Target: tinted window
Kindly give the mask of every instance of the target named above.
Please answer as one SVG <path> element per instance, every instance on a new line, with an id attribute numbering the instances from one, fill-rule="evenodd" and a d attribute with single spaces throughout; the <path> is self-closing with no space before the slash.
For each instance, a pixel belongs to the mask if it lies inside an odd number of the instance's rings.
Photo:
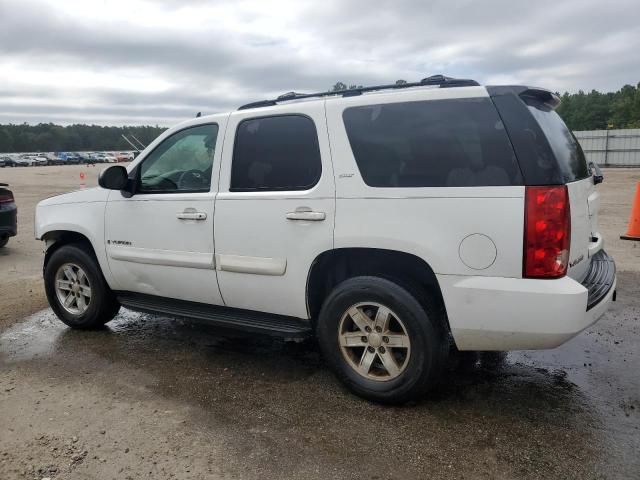
<path id="1" fill-rule="evenodd" d="M 280 190 L 305 190 L 316 184 L 321 175 L 321 162 L 317 134 L 314 123 L 310 118 L 299 115 L 289 115 L 245 120 L 238 125 L 233 157 L 230 191 Z"/>
<path id="2" fill-rule="evenodd" d="M 447 186 L 453 187 L 491 185 L 496 186 L 522 184 L 521 174 L 512 147 L 499 117 L 489 98 L 423 101 L 347 108 L 343 115 L 346 129 L 353 153 L 365 183 L 374 187 L 424 187 Z"/>
<path id="3" fill-rule="evenodd" d="M 537 103 L 528 105 L 529 110 L 538 123 L 551 147 L 561 173 L 565 182 L 569 182 L 589 177 L 588 168 L 584 154 L 578 142 L 557 113 L 546 105 Z"/>
<path id="4" fill-rule="evenodd" d="M 218 125 L 210 124 L 190 128 L 180 131 L 167 138 L 144 159 L 140 167 L 140 191 L 147 193 L 169 193 L 210 191 L 212 168 L 218 130 Z"/>
<path id="5" fill-rule="evenodd" d="M 541 128 L 532 115 L 525 104 L 516 94 L 500 94 L 492 97 L 492 99 L 504 123 L 511 142 L 516 153 L 519 165 L 524 177 L 525 185 L 556 185 L 565 183 L 559 170 L 552 151 Z"/>

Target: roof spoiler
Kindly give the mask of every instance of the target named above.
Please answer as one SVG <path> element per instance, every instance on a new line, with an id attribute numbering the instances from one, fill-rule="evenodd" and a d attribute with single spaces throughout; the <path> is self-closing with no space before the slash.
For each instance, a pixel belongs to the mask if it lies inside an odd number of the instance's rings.
<path id="1" fill-rule="evenodd" d="M 546 89 L 536 87 L 522 86 L 486 86 L 487 90 L 492 97 L 509 94 L 513 94 L 518 96 L 526 102 L 527 100 L 541 102 L 548 106 L 549 108 L 554 109 L 560 104 L 560 99 L 558 95 Z"/>

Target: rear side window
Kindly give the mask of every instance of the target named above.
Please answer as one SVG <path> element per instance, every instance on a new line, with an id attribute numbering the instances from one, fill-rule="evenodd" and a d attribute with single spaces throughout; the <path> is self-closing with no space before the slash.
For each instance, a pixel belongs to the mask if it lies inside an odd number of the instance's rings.
<path id="1" fill-rule="evenodd" d="M 532 103 L 528 102 L 528 108 L 542 130 L 552 150 L 557 162 L 559 168 L 565 182 L 570 182 L 588 177 L 589 173 L 586 160 L 583 152 L 578 142 L 560 117 L 553 109 L 539 102 Z"/>
<path id="2" fill-rule="evenodd" d="M 237 129 L 232 164 L 230 191 L 306 190 L 316 184 L 321 174 L 321 160 L 316 129 L 312 119 L 302 115 L 283 115 L 245 120 L 240 123 Z"/>
<path id="3" fill-rule="evenodd" d="M 515 155 L 503 125 L 491 101 L 487 98 L 453 99 L 385 104 L 349 108 L 344 111 L 343 117 L 350 144 L 359 169 L 365 183 L 373 187 L 449 187 L 521 185 L 523 181 Z"/>

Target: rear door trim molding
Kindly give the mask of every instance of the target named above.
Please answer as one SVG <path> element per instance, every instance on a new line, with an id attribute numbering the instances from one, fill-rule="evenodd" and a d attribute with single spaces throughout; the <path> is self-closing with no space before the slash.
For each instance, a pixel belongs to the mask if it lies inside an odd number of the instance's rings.
<path id="1" fill-rule="evenodd" d="M 251 256 L 216 254 L 216 268 L 220 271 L 276 276 L 281 276 L 285 274 L 286 270 L 287 262 L 286 258 L 255 257 Z"/>

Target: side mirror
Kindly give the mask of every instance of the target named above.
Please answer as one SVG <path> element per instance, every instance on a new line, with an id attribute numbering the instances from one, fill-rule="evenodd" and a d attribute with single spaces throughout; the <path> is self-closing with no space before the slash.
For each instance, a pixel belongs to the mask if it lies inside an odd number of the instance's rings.
<path id="1" fill-rule="evenodd" d="M 598 165 L 594 162 L 590 162 L 589 165 L 589 169 L 593 177 L 594 185 L 601 184 L 604 180 L 604 176 Z"/>
<path id="2" fill-rule="evenodd" d="M 120 165 L 114 165 L 103 170 L 100 174 L 98 180 L 99 185 L 103 188 L 113 190 L 125 190 L 128 184 L 128 174 L 126 168 Z"/>

